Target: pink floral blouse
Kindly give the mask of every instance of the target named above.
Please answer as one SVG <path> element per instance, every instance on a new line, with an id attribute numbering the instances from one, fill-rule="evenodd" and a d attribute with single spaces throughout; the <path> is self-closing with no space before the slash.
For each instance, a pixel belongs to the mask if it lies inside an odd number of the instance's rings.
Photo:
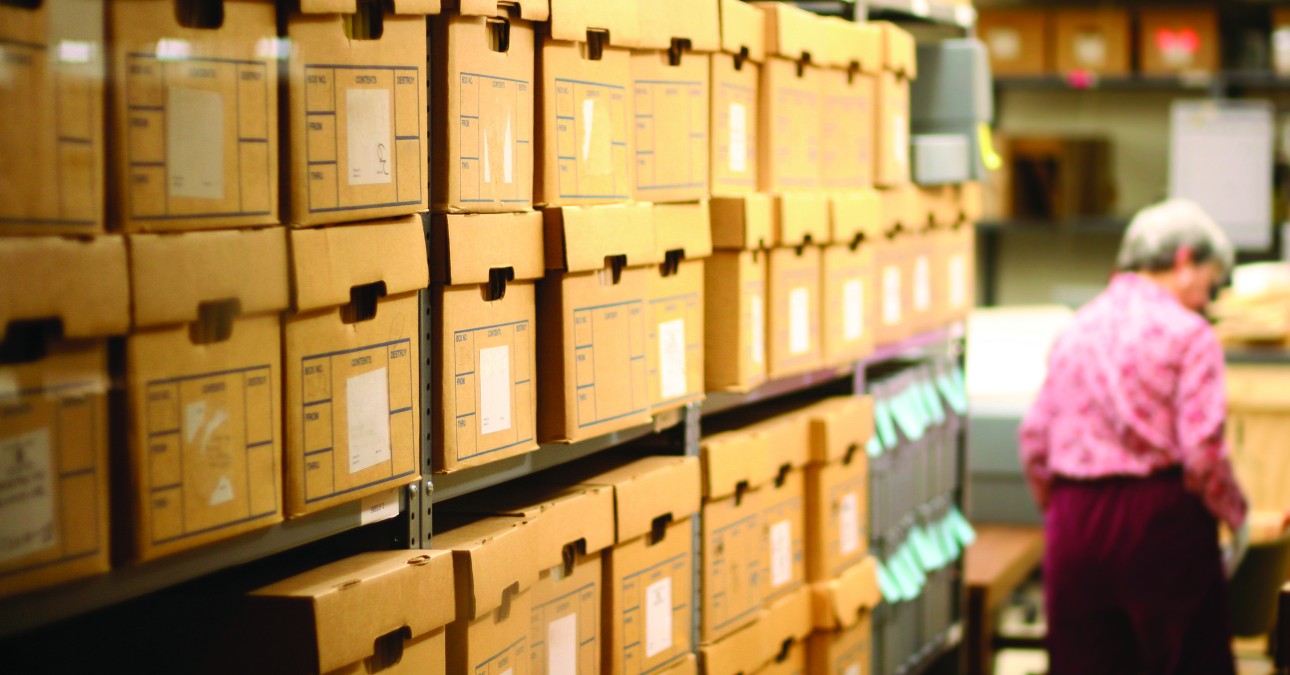
<path id="1" fill-rule="evenodd" d="M 1226 410 L 1223 351 L 1211 327 L 1156 283 L 1137 274 L 1119 273 L 1106 291 L 1077 313 L 1072 325 L 1056 340 L 1050 356 L 1047 379 L 1020 429 L 1020 453 L 1029 482 L 1039 504 L 1046 505 L 1052 478 L 1087 479 L 1117 475 L 1144 476 L 1167 467 L 1182 466 L 1186 487 L 1201 497 L 1209 510 L 1220 520 L 1236 529 L 1245 518 L 1247 504 L 1232 472 L 1224 437 Z"/>

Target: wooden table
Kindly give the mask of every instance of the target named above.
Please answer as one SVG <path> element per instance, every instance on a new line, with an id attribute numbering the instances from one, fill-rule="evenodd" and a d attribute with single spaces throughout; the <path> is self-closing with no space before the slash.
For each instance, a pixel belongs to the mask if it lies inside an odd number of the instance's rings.
<path id="1" fill-rule="evenodd" d="M 964 574 L 968 595 L 966 618 L 966 637 L 969 675 L 990 675 L 993 670 L 993 656 L 994 616 L 998 608 L 1012 593 L 1042 563 L 1044 539 L 1042 526 L 990 525 L 976 525 L 977 539 L 966 551 Z"/>

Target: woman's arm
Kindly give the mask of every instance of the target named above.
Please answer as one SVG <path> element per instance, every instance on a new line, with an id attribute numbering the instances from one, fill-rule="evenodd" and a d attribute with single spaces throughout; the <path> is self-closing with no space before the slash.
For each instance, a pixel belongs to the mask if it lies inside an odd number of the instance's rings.
<path id="1" fill-rule="evenodd" d="M 1176 404 L 1177 418 L 1176 422 L 1177 438 L 1182 454 L 1185 482 L 1188 489 L 1202 497 L 1208 509 L 1220 520 L 1236 531 L 1245 519 L 1247 504 L 1233 473 L 1224 436 L 1226 405 L 1224 377 L 1224 358 L 1222 348 L 1213 330 L 1206 326 L 1186 343 L 1180 364 Z"/>

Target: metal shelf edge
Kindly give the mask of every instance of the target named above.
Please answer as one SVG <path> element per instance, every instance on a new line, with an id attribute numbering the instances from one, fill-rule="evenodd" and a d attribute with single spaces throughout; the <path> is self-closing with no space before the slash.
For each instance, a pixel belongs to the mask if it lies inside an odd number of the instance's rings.
<path id="1" fill-rule="evenodd" d="M 970 29 L 976 24 L 977 12 L 973 6 L 960 5 L 940 0 L 868 0 L 865 14 L 870 15 L 877 13 L 895 13 L 905 15 L 915 19 L 954 26 L 965 29 Z"/>

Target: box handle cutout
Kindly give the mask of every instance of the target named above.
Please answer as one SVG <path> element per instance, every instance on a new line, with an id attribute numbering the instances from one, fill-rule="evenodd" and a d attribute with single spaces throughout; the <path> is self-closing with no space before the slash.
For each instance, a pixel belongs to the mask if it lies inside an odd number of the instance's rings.
<path id="1" fill-rule="evenodd" d="M 844 466 L 849 466 L 857 455 L 859 450 L 859 445 L 856 443 L 850 443 L 848 446 L 843 457 L 842 462 Z"/>
<path id="2" fill-rule="evenodd" d="M 606 255 L 604 266 L 600 271 L 600 280 L 602 285 L 616 285 L 620 283 L 623 269 L 626 267 L 627 260 L 625 255 Z M 605 283 L 608 276 L 609 282 Z"/>
<path id="3" fill-rule="evenodd" d="M 791 650 L 798 640 L 794 636 L 783 640 L 775 657 L 775 663 L 784 663 L 788 658 Z"/>
<path id="4" fill-rule="evenodd" d="M 671 513 L 667 513 L 654 518 L 651 524 L 651 528 L 647 544 L 651 546 L 661 542 L 665 538 L 668 526 L 672 523 L 673 517 Z"/>
<path id="5" fill-rule="evenodd" d="M 520 589 L 518 580 L 503 590 L 501 603 L 495 613 L 495 623 L 498 624 L 504 623 L 510 615 L 514 598 L 519 594 Z"/>
<path id="6" fill-rule="evenodd" d="M 390 668 L 398 664 L 403 656 L 405 642 L 412 639 L 410 627 L 405 626 L 375 638 L 373 655 L 365 659 L 368 673 L 375 673 Z"/>
<path id="7" fill-rule="evenodd" d="M 387 295 L 385 281 L 353 286 L 350 290 L 350 302 L 340 308 L 342 322 L 348 324 L 358 323 L 371 320 L 376 317 L 379 300 Z"/>
<path id="8" fill-rule="evenodd" d="M 668 59 L 668 65 L 674 67 L 681 66 L 682 54 L 691 50 L 691 41 L 687 38 L 673 38 L 667 51 Z"/>
<path id="9" fill-rule="evenodd" d="M 224 19 L 224 11 L 223 0 L 176 0 L 175 10 L 177 23 L 186 28 L 214 30 L 222 27 Z"/>
<path id="10" fill-rule="evenodd" d="M 231 337 L 234 320 L 241 315 L 240 299 L 228 299 L 218 301 L 204 302 L 198 305 L 198 319 L 189 325 L 189 333 L 190 341 L 194 344 L 211 344 L 226 341 Z"/>
<path id="11" fill-rule="evenodd" d="M 856 234 L 853 238 L 847 245 L 849 250 L 853 252 L 859 248 L 865 239 L 865 234 L 862 232 Z"/>
<path id="12" fill-rule="evenodd" d="M 519 18 L 522 14 L 522 10 L 518 2 L 514 0 L 500 0 L 497 4 L 498 10 L 498 14 L 503 14 L 509 17 Z"/>
<path id="13" fill-rule="evenodd" d="M 810 52 L 804 52 L 801 57 L 795 62 L 797 79 L 803 78 L 807 67 L 811 64 L 812 61 Z"/>
<path id="14" fill-rule="evenodd" d="M 750 487 L 747 481 L 741 481 L 736 484 L 734 495 L 734 502 L 736 506 L 741 505 L 747 493 L 750 489 Z"/>
<path id="15" fill-rule="evenodd" d="M 794 255 L 801 258 L 804 254 L 806 249 L 812 245 L 813 242 L 811 234 L 807 234 L 804 238 L 802 244 L 793 247 Z"/>
<path id="16" fill-rule="evenodd" d="M 379 40 L 383 34 L 383 20 L 384 12 L 379 0 L 357 0 L 356 10 L 354 14 L 344 16 L 344 25 L 347 36 L 353 40 Z"/>
<path id="17" fill-rule="evenodd" d="M 514 280 L 514 272 L 512 267 L 506 267 L 504 268 L 489 268 L 489 279 L 485 293 L 485 301 L 492 302 L 504 299 L 508 283 Z"/>
<path id="18" fill-rule="evenodd" d="M 40 8 L 43 3 L 43 0 L 0 0 L 0 6 L 9 6 L 24 9 L 32 10 Z"/>
<path id="19" fill-rule="evenodd" d="M 740 46 L 739 50 L 734 56 L 733 64 L 736 71 L 742 71 L 745 63 L 750 57 L 750 49 L 746 46 Z"/>
<path id="20" fill-rule="evenodd" d="M 508 19 L 502 18 L 488 17 L 486 21 L 489 38 L 489 47 L 491 51 L 505 53 L 509 51 L 510 29 L 510 23 Z"/>
<path id="21" fill-rule="evenodd" d="M 791 464 L 782 464 L 778 470 L 774 481 L 774 485 L 777 489 L 783 487 L 792 468 Z"/>
<path id="22" fill-rule="evenodd" d="M 45 357 L 50 343 L 63 338 L 63 327 L 61 318 L 50 318 L 48 319 L 13 321 L 9 324 L 0 343 L 0 364 L 19 364 L 37 362 Z"/>
<path id="23" fill-rule="evenodd" d="M 585 555 L 586 547 L 585 539 L 580 539 L 576 541 L 566 544 L 562 549 L 562 578 L 566 578 L 573 573 L 576 561 L 580 554 Z"/>
<path id="24" fill-rule="evenodd" d="M 846 74 L 847 74 L 847 84 L 853 84 L 855 80 L 859 75 L 860 71 L 860 64 L 855 61 L 851 61 L 847 66 Z"/>
<path id="25" fill-rule="evenodd" d="M 600 61 L 603 57 L 603 52 L 605 44 L 608 40 L 609 36 L 608 31 L 601 29 L 588 29 L 586 42 L 584 43 L 582 57 L 585 60 Z"/>
<path id="26" fill-rule="evenodd" d="M 670 250 L 666 252 L 664 262 L 660 264 L 660 270 L 661 276 L 666 277 L 674 276 L 679 270 L 680 264 L 685 258 L 685 253 L 682 248 L 677 250 Z"/>

